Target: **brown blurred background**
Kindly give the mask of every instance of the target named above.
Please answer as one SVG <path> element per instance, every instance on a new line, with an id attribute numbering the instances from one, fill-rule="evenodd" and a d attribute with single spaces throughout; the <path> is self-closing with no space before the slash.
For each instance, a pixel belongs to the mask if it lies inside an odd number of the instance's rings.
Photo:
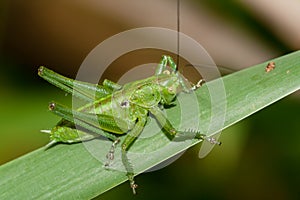
<path id="1" fill-rule="evenodd" d="M 129 29 L 149 26 L 177 29 L 177 0 L 130 0 L 125 1 L 93 0 L 39 0 L 1 0 L 0 5 L 0 88 L 1 93 L 0 104 L 0 124 L 1 129 L 0 152 L 0 165 L 46 144 L 49 139 L 38 130 L 50 128 L 59 119 L 47 111 L 47 103 L 53 99 L 65 103 L 70 103 L 70 97 L 37 77 L 38 65 L 43 65 L 67 76 L 74 77 L 83 60 L 94 47 L 109 37 Z M 197 157 L 199 146 L 193 148 L 173 164 L 159 171 L 144 174 L 136 178 L 140 185 L 138 199 L 168 198 L 235 199 L 299 199 L 300 170 L 300 157 L 298 119 L 300 106 L 298 98 L 295 94 L 271 106 L 226 130 L 221 137 L 224 145 L 215 149 L 209 156 L 202 160 Z M 180 1 L 180 30 L 202 44 L 217 64 L 237 70 L 274 58 L 299 49 L 300 45 L 300 0 L 279 0 L 275 1 L 259 0 L 246 1 L 188 0 Z M 160 52 L 147 52 L 138 52 L 114 63 L 117 70 L 107 72 L 105 77 L 116 81 L 128 69 L 136 65 L 147 61 L 158 62 Z M 132 198 L 127 183 L 104 194 L 100 199 Z"/>

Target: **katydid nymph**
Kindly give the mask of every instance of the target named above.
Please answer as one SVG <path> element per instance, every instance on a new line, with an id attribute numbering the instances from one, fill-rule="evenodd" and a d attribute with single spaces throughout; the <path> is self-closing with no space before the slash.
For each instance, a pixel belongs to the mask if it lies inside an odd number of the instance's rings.
<path id="1" fill-rule="evenodd" d="M 110 162 L 114 159 L 114 153 L 116 145 L 120 142 L 118 136 L 127 134 L 121 145 L 122 157 L 122 161 L 124 166 L 127 171 L 127 176 L 134 194 L 137 186 L 134 181 L 134 173 L 130 168 L 130 164 L 126 156 L 126 152 L 142 132 L 147 120 L 149 113 L 156 119 L 166 134 L 172 137 L 180 135 L 191 134 L 198 139 L 207 140 L 214 144 L 219 144 L 219 142 L 203 134 L 196 130 L 186 130 L 182 131 L 176 130 L 164 114 L 162 110 L 164 106 L 173 104 L 178 93 L 183 92 L 188 93 L 196 89 L 201 86 L 201 80 L 196 84 L 190 83 L 183 75 L 178 72 L 176 64 L 170 56 L 163 56 L 158 65 L 154 76 L 144 79 L 135 81 L 128 83 L 123 86 L 108 80 L 104 80 L 102 85 L 98 85 L 71 79 L 58 74 L 44 67 L 40 67 L 38 71 L 39 76 L 61 89 L 78 97 L 92 102 L 78 109 L 73 110 L 54 102 L 49 104 L 49 110 L 62 118 L 54 128 L 42 131 L 50 134 L 50 141 L 47 147 L 57 143 L 73 143 L 93 139 L 100 135 L 104 136 L 112 141 L 112 145 L 110 150 L 108 150 L 106 167 L 109 167 Z M 86 130 L 88 131 L 76 130 L 75 124 Z M 89 95 L 94 93 L 94 96 Z"/>

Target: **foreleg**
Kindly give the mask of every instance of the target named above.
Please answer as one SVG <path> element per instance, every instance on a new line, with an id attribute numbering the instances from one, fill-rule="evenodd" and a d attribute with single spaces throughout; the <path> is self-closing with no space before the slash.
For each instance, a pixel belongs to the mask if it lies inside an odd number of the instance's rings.
<path id="1" fill-rule="evenodd" d="M 159 63 L 156 70 L 156 75 L 164 73 L 164 70 L 165 72 L 167 66 L 169 65 L 170 69 L 171 68 L 173 72 L 176 72 L 177 70 L 177 66 L 175 62 L 174 61 L 171 56 L 163 55 L 160 62 Z"/>
<path id="2" fill-rule="evenodd" d="M 162 74 L 165 70 L 167 65 L 168 59 L 166 55 L 163 55 L 156 69 L 155 75 L 157 75 Z"/>

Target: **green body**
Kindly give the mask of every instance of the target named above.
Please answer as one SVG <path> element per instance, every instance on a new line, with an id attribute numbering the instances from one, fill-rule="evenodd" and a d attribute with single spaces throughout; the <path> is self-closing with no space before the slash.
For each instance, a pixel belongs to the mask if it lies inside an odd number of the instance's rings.
<path id="1" fill-rule="evenodd" d="M 151 77 L 146 79 L 133 82 L 125 84 L 120 90 L 115 91 L 111 94 L 105 97 L 95 101 L 91 106 L 85 108 L 84 111 L 88 112 L 91 110 L 95 113 L 104 115 L 113 116 L 117 123 L 126 119 L 126 123 L 119 123 L 119 130 L 117 129 L 107 127 L 106 131 L 112 131 L 113 133 L 122 134 L 127 132 L 131 130 L 135 125 L 137 120 L 141 117 L 146 117 L 150 109 L 156 106 L 160 103 L 165 104 L 165 103 L 170 103 L 169 100 L 165 100 L 164 96 L 160 94 L 164 91 L 163 83 L 167 80 L 173 79 L 177 82 L 175 74 L 171 75 L 162 74 L 160 75 Z M 176 95 L 172 95 L 172 101 Z"/>
<path id="2" fill-rule="evenodd" d="M 50 142 L 47 146 L 51 145 L 58 142 L 71 143 L 89 140 L 101 135 L 113 141 L 112 147 L 107 155 L 108 160 L 107 167 L 114 156 L 114 150 L 119 141 L 117 135 L 122 134 L 127 134 L 122 144 L 122 161 L 128 173 L 127 174 L 134 193 L 137 186 L 133 179 L 134 173 L 125 153 L 142 131 L 145 125 L 149 112 L 155 117 L 161 126 L 172 138 L 179 134 L 193 134 L 195 138 L 206 139 L 205 136 L 197 131 L 179 131 L 174 128 L 162 112 L 160 105 L 169 105 L 173 103 L 178 92 L 189 92 L 200 86 L 198 85 L 192 85 L 177 71 L 177 67 L 171 57 L 167 56 L 163 56 L 157 68 L 154 76 L 141 80 L 128 83 L 123 86 L 119 85 L 108 80 L 105 80 L 102 85 L 96 85 L 84 82 L 76 81 L 62 76 L 44 67 L 39 67 L 39 75 L 52 84 L 62 89 L 67 92 L 71 93 L 77 97 L 91 102 L 77 110 L 72 110 L 56 103 L 50 103 L 49 108 L 52 112 L 62 117 L 62 120 L 51 130 L 43 132 L 50 133 Z M 86 132 L 76 129 L 75 124 L 88 130 L 90 132 Z M 168 64 L 171 70 L 166 69 Z"/>

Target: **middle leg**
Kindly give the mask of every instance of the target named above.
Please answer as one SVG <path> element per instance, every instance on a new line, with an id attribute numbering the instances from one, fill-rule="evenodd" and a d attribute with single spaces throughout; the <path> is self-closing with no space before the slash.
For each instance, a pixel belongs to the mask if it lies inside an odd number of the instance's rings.
<path id="1" fill-rule="evenodd" d="M 216 144 L 220 145 L 222 143 L 210 137 L 208 137 L 204 134 L 203 134 L 198 131 L 191 130 L 182 131 L 176 130 L 170 122 L 159 108 L 160 107 L 154 107 L 150 109 L 150 111 L 155 117 L 164 130 L 172 137 L 179 136 L 187 137 L 192 139 L 193 138 L 210 141 L 209 142 L 212 144 Z"/>

